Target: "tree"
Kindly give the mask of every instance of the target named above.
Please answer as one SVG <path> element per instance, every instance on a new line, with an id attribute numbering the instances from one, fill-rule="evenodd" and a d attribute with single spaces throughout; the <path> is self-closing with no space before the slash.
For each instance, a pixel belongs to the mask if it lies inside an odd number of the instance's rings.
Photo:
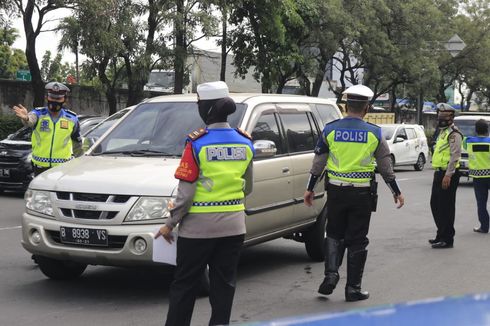
<path id="1" fill-rule="evenodd" d="M 43 81 L 47 82 L 56 81 L 65 83 L 68 75 L 72 75 L 75 73 L 75 69 L 68 63 L 62 63 L 62 56 L 60 52 L 51 60 L 51 51 L 46 51 L 43 57 L 41 64 L 41 74 Z"/>
<path id="2" fill-rule="evenodd" d="M 80 39 L 81 27 L 79 21 L 74 17 L 64 17 L 60 23 L 57 28 L 57 32 L 62 34 L 61 39 L 58 46 L 58 51 L 62 51 L 66 49 L 70 50 L 75 56 L 75 61 L 76 79 L 78 84 L 80 79 L 79 66 L 79 51 Z"/>
<path id="3" fill-rule="evenodd" d="M 0 27 L 0 78 L 15 79 L 17 70 L 22 69 L 27 69 L 27 62 L 23 51 L 11 47 L 15 41 L 18 36 L 17 31 L 6 24 L 4 27 Z"/>
<path id="4" fill-rule="evenodd" d="M 32 84 L 34 95 L 34 99 L 33 106 L 36 107 L 44 105 L 44 84 L 41 75 L 36 53 L 36 39 L 43 30 L 43 26 L 47 23 L 46 15 L 61 8 L 74 8 L 74 0 L 66 0 L 62 1 L 58 0 L 11 0 L 11 6 L 15 6 L 16 14 L 20 15 L 23 20 L 24 30 L 26 37 L 26 46 L 25 53 L 31 74 L 32 78 Z"/>

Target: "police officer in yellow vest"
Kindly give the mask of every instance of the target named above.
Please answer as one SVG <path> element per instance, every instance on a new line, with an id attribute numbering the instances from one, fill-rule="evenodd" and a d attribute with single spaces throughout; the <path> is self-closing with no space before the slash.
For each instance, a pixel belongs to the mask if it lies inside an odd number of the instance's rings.
<path id="1" fill-rule="evenodd" d="M 200 84 L 197 88 L 199 113 L 207 128 L 193 132 L 189 135 L 181 161 L 175 175 L 179 182 L 176 201 L 171 212 L 171 216 L 155 237 L 163 236 L 169 242 L 174 241 L 171 231 L 178 225 L 177 254 L 177 263 L 174 280 L 170 288 L 169 308 L 165 326 L 183 326 L 190 325 L 194 304 L 206 266 L 209 265 L 210 294 L 209 298 L 212 309 L 209 325 L 229 325 L 236 280 L 236 271 L 240 252 L 246 231 L 245 226 L 244 197 L 251 192 L 253 182 L 252 170 L 253 146 L 249 135 L 238 129 L 232 129 L 227 122 L 227 117 L 236 110 L 235 102 L 229 97 L 227 85 L 222 81 Z"/>
<path id="2" fill-rule="evenodd" d="M 368 123 L 362 120 L 369 108 L 369 101 L 373 94 L 372 90 L 362 85 L 356 85 L 348 88 L 344 93 L 347 97 L 347 116 L 342 119 L 336 120 L 326 125 L 318 142 L 315 149 L 315 155 L 310 173 L 310 177 L 304 197 L 304 201 L 307 206 L 311 206 L 314 198 L 313 188 L 326 168 L 327 208 L 327 237 L 325 243 L 325 277 L 319 288 L 318 292 L 325 295 L 331 294 L 339 281 L 339 275 L 338 270 L 343 258 L 345 248 L 347 248 L 347 280 L 345 290 L 345 301 L 355 301 L 368 299 L 369 294 L 361 290 L 361 280 L 367 256 L 368 234 L 371 212 L 375 210 L 376 191 L 374 178 L 375 160 L 379 171 L 390 189 L 399 208 L 404 205 L 404 198 L 396 181 L 390 162 L 390 152 L 385 139 L 381 133 L 381 128 L 376 125 Z"/>
<path id="3" fill-rule="evenodd" d="M 58 82 L 49 82 L 45 87 L 47 94 L 46 98 L 47 102 L 47 107 L 34 109 L 28 113 L 27 109 L 20 104 L 14 107 L 15 114 L 20 118 L 24 125 L 33 128 L 31 139 L 32 145 L 32 163 L 35 176 L 52 167 L 59 165 L 72 159 L 74 154 L 77 156 L 81 155 L 81 141 L 78 118 L 74 112 L 68 110 L 63 107 L 69 88 L 63 84 Z"/>
<path id="4" fill-rule="evenodd" d="M 459 170 L 459 161 L 461 156 L 462 134 L 454 124 L 455 109 L 445 103 L 440 103 L 436 105 L 437 113 L 439 133 L 437 138 L 432 157 L 432 165 L 435 171 L 434 173 L 430 203 L 432 213 L 437 229 L 436 237 L 428 241 L 434 249 L 452 248 L 453 246 L 455 232 L 454 227 L 456 192 L 459 182 L 460 175 Z"/>
<path id="5" fill-rule="evenodd" d="M 488 121 L 481 119 L 475 122 L 476 137 L 467 137 L 464 141 L 464 147 L 467 151 L 469 156 L 469 176 L 473 178 L 474 191 L 477 203 L 477 210 L 480 226 L 473 229 L 474 232 L 483 233 L 488 233 L 489 229 L 489 216 L 487 208 L 488 192 L 490 188 L 490 138 L 488 132 Z"/>

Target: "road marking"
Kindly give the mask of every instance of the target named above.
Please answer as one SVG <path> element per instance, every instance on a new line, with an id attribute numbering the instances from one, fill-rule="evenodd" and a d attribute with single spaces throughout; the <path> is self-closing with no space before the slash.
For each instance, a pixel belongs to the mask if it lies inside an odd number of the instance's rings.
<path id="1" fill-rule="evenodd" d="M 23 227 L 21 226 L 15 226 L 13 227 L 8 227 L 0 228 L 0 231 L 6 230 L 10 230 L 19 229 Z"/>

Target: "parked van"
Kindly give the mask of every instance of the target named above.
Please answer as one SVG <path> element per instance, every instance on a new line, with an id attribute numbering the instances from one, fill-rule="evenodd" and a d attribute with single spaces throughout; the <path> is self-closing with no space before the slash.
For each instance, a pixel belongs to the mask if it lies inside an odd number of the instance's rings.
<path id="1" fill-rule="evenodd" d="M 382 129 L 382 134 L 387 141 L 391 154 L 391 160 L 392 166 L 413 166 L 416 171 L 422 171 L 429 156 L 429 149 L 427 139 L 425 135 L 423 126 L 415 124 L 387 124 L 385 125 L 380 125 Z"/>
<path id="2" fill-rule="evenodd" d="M 460 130 L 464 137 L 469 137 L 476 136 L 475 127 L 476 120 L 483 119 L 490 123 L 490 115 L 486 114 L 466 114 L 455 117 L 454 123 Z M 461 175 L 465 176 L 469 176 L 468 153 L 463 147 L 460 162 L 460 168 L 459 168 Z"/>
<path id="3" fill-rule="evenodd" d="M 64 279 L 79 277 L 88 264 L 121 266 L 156 265 L 152 258 L 154 233 L 169 215 L 167 204 L 175 197 L 178 181 L 174 177 L 184 146 L 186 135 L 204 126 L 197 111 L 196 94 L 155 97 L 140 104 L 125 115 L 90 148 L 86 155 L 42 173 L 32 181 L 26 194 L 26 210 L 22 217 L 22 246 L 35 256 L 41 270 L 49 278 Z M 246 245 L 252 245 L 281 237 L 286 237 L 304 242 L 308 255 L 315 261 L 323 260 L 323 243 L 325 236 L 326 212 L 326 195 L 321 184 L 315 189 L 316 197 L 313 208 L 303 205 L 303 196 L 314 154 L 313 149 L 324 125 L 342 115 L 334 102 L 325 99 L 291 95 L 233 94 L 238 109 L 229 118 L 230 126 L 243 128 L 253 136 L 256 153 L 254 160 L 254 191 L 246 200 Z"/>

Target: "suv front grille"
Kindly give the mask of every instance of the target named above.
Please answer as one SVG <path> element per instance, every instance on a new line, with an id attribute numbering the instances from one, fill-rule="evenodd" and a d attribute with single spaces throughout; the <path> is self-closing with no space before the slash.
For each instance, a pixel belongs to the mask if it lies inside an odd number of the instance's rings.
<path id="1" fill-rule="evenodd" d="M 114 195 L 110 194 L 88 193 L 69 192 L 57 191 L 55 196 L 58 198 L 57 205 L 62 215 L 69 218 L 92 220 L 110 220 L 115 218 L 121 209 L 127 209 L 124 204 L 128 202 L 132 197 L 129 195 Z"/>
<path id="2" fill-rule="evenodd" d="M 127 239 L 127 236 L 121 236 L 109 235 L 108 238 L 108 246 L 106 247 L 102 247 L 100 248 L 105 248 L 118 249 L 123 248 L 124 245 Z M 47 232 L 53 241 L 60 244 L 62 243 L 60 239 L 60 233 L 59 231 L 55 231 L 47 230 Z M 64 244 L 69 246 L 78 247 L 85 247 L 87 246 L 75 244 Z"/>
<path id="3" fill-rule="evenodd" d="M 60 192 L 56 192 L 57 198 L 61 200 L 73 200 L 77 201 L 98 202 L 108 202 L 121 203 L 125 203 L 129 200 L 131 196 L 127 195 L 114 195 L 112 196 L 107 194 L 85 193 L 80 193 Z"/>
<path id="4" fill-rule="evenodd" d="M 106 220 L 108 220 L 112 219 L 116 216 L 118 212 L 116 211 L 102 211 L 84 210 L 61 208 L 61 210 L 62 214 L 66 217 L 72 217 L 80 219 Z"/>
<path id="5" fill-rule="evenodd" d="M 4 156 L 0 157 L 0 164 L 5 162 L 6 163 L 16 163 L 20 161 L 21 159 L 20 157 L 8 156 Z"/>

